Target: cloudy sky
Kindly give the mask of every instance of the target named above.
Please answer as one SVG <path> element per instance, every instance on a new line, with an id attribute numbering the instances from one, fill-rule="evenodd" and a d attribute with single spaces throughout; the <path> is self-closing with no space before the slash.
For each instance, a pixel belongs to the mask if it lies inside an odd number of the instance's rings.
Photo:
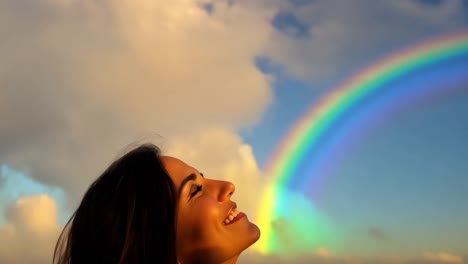
<path id="1" fill-rule="evenodd" d="M 207 177 L 233 181 L 237 188 L 233 198 L 242 210 L 254 217 L 262 203 L 261 192 L 272 178 L 265 169 L 274 152 L 294 125 L 316 102 L 354 74 L 407 47 L 468 29 L 468 0 L 399 0 L 393 1 L 355 0 L 349 1 L 311 0 L 0 0 L 0 263 L 50 263 L 58 233 L 77 205 L 89 184 L 117 157 L 136 144 L 150 141 L 160 146 L 164 152 L 178 157 L 204 172 Z M 238 263 L 468 263 L 468 87 L 468 59 L 466 55 L 419 71 L 391 85 L 388 90 L 408 91 L 411 97 L 400 96 L 397 103 L 381 107 L 378 95 L 372 98 L 349 115 L 342 123 L 352 126 L 341 130 L 342 142 L 335 146 L 337 155 L 329 158 L 326 172 L 299 192 L 289 189 L 291 217 L 272 223 L 285 240 L 277 242 L 283 247 L 266 255 L 251 248 L 243 254 Z M 294 225 L 299 220 L 312 223 L 319 212 L 326 224 L 312 225 L 304 232 L 315 238 L 313 244 L 306 243 Z M 430 89 L 410 93 L 414 83 Z"/>

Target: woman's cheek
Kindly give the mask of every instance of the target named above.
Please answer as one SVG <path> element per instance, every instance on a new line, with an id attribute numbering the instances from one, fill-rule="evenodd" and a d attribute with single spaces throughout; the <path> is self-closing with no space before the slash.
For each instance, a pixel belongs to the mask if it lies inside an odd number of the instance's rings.
<path id="1" fill-rule="evenodd" d="M 223 218 L 222 213 L 220 209 L 219 203 L 210 197 L 202 196 L 197 201 L 192 214 L 191 217 L 198 222 L 201 222 L 201 224 L 213 223 L 218 222 L 222 222 L 221 218 Z"/>

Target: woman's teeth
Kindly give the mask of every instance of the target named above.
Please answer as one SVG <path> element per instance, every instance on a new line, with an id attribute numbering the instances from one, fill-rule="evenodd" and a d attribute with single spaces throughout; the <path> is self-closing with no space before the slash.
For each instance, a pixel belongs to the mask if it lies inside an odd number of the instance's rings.
<path id="1" fill-rule="evenodd" d="M 239 211 L 235 208 L 232 210 L 231 211 L 227 217 L 224 221 L 225 224 L 229 224 L 239 213 Z"/>

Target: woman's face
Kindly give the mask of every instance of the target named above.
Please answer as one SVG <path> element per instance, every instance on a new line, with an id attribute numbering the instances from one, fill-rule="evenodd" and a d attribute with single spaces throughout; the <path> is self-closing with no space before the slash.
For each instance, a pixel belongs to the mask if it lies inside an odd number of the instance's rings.
<path id="1" fill-rule="evenodd" d="M 249 221 L 246 215 L 241 212 L 242 208 L 237 208 L 231 197 L 234 192 L 234 185 L 229 182 L 207 179 L 197 170 L 175 158 L 164 155 L 161 159 L 165 168 L 175 185 L 175 192 L 178 197 L 176 212 L 177 216 L 176 231 L 177 255 L 179 262 L 184 264 L 193 263 L 216 263 L 235 262 L 242 251 L 259 239 L 260 232 L 257 226 Z"/>

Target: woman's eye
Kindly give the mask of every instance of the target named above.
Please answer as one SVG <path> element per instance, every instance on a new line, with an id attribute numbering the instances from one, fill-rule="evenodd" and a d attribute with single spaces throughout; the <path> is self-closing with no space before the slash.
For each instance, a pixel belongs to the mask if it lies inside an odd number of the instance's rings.
<path id="1" fill-rule="evenodd" d="M 196 194 L 202 190 L 202 186 L 200 185 L 194 185 L 194 187 L 192 187 L 193 190 L 190 195 L 191 198 L 196 195 Z"/>

